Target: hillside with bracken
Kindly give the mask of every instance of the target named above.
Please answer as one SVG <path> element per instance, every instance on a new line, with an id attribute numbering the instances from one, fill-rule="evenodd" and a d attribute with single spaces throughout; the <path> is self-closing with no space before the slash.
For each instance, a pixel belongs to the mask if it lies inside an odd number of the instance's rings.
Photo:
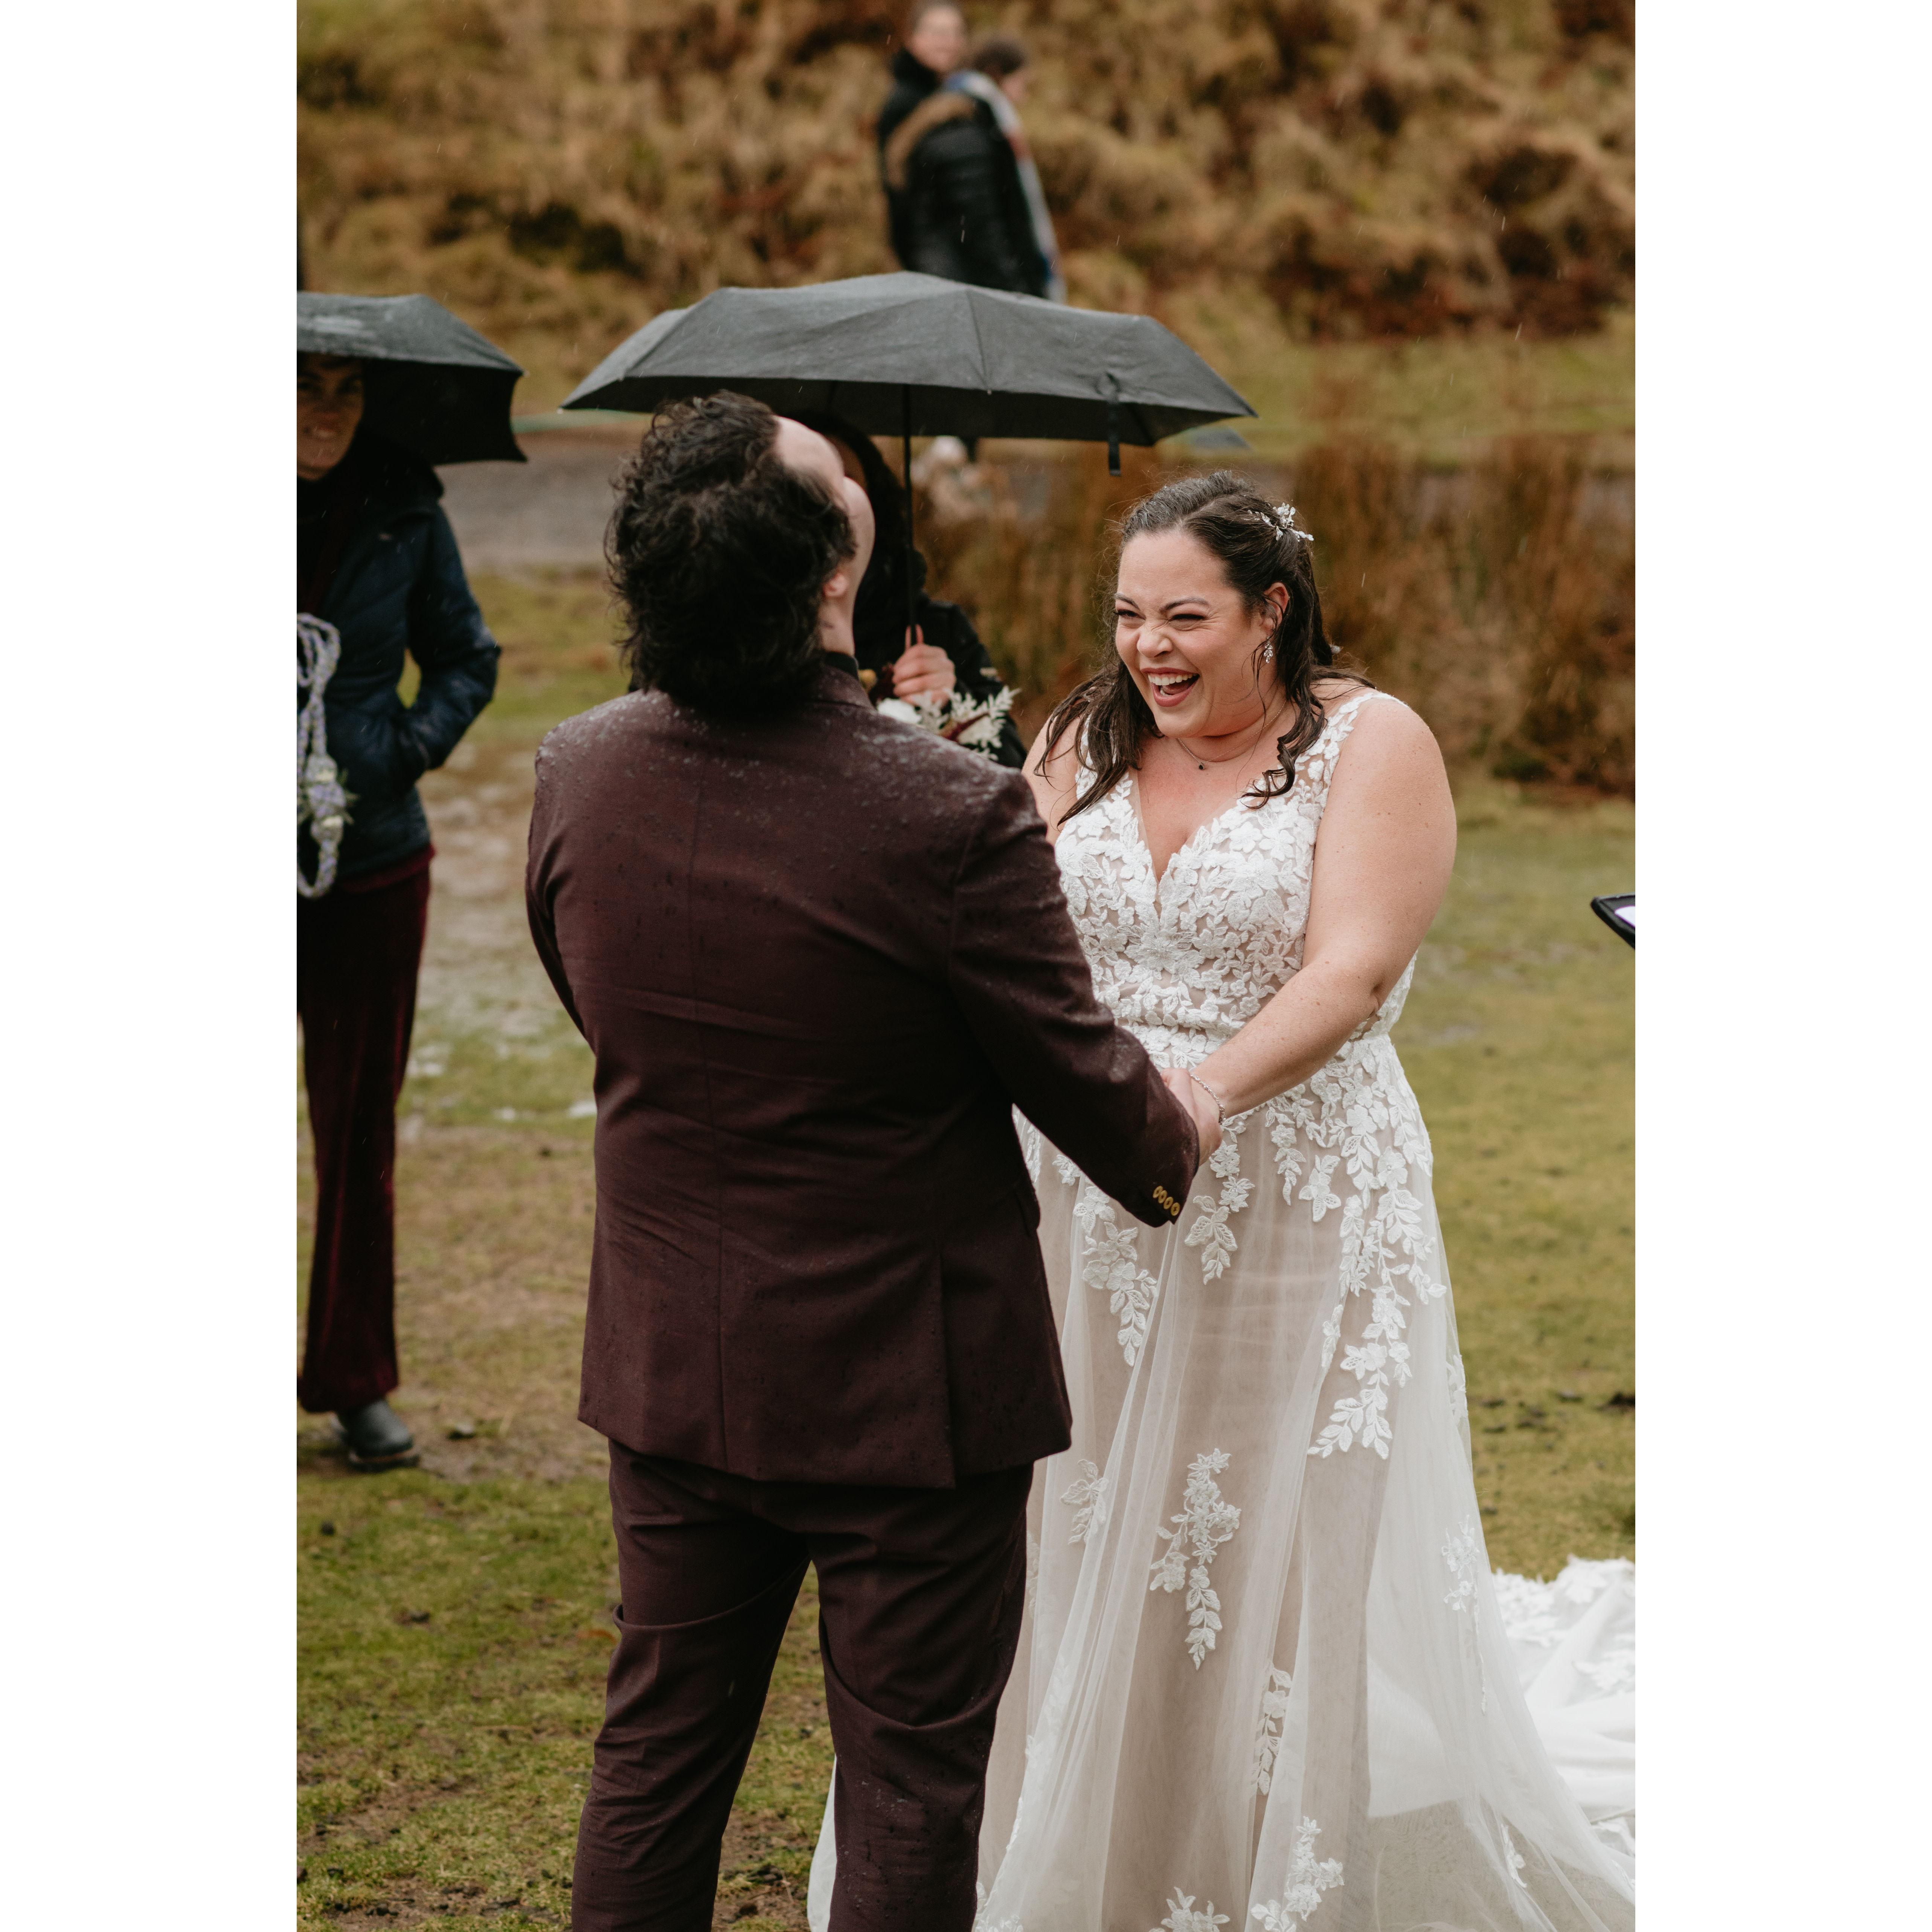
<path id="1" fill-rule="evenodd" d="M 1078 303 L 1162 314 L 1204 301 L 1269 314 L 1303 340 L 1504 329 L 1534 338 L 1586 332 L 1630 297 L 1633 278 L 1632 0 L 1023 0 L 968 10 L 974 29 L 1017 32 L 1034 54 L 1027 119 Z M 305 275 L 315 288 L 433 292 L 530 362 L 541 392 L 590 365 L 649 314 L 728 284 L 788 284 L 890 269 L 871 129 L 903 10 L 878 0 L 302 0 L 299 31 L 299 171 Z"/>

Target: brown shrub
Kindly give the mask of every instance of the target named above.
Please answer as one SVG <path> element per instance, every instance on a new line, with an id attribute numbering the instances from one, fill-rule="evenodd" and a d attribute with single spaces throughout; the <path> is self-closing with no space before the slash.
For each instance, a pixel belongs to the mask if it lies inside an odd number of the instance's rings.
<path id="1" fill-rule="evenodd" d="M 1358 0 L 1005 0 L 968 8 L 974 26 L 1018 31 L 1035 55 L 1028 119 L 1078 300 L 1151 309 L 1206 275 L 1263 290 L 1309 335 L 1419 334 L 1487 322 L 1542 333 L 1585 328 L 1631 290 L 1630 91 L 1623 1 Z M 316 286 L 438 293 L 500 339 L 554 345 L 544 361 L 580 372 L 651 313 L 729 284 L 784 285 L 890 268 L 871 130 L 902 9 L 874 0 L 300 0 L 298 69 L 299 167 L 309 271 Z"/>
<path id="2" fill-rule="evenodd" d="M 1624 47 L 1633 47 L 1635 38 L 1635 0 L 1553 0 L 1557 22 L 1563 34 L 1572 40 L 1582 41 L 1596 35 L 1604 35 Z"/>
<path id="3" fill-rule="evenodd" d="M 1629 793 L 1634 784 L 1634 542 L 1627 476 L 1595 472 L 1564 439 L 1511 441 L 1458 471 L 1426 470 L 1382 447 L 1355 442 L 1316 448 L 1288 471 L 1244 465 L 1259 487 L 1294 501 L 1316 538 L 1317 572 L 1329 633 L 1378 683 L 1416 706 L 1454 763 L 1480 762 L 1504 776 Z M 938 591 L 967 608 L 1003 672 L 1022 693 L 1018 715 L 1030 734 L 1058 699 L 1103 662 L 1110 646 L 1111 529 L 1130 503 L 1181 470 L 1143 451 L 1124 451 L 1124 476 L 1111 479 L 1094 450 L 1025 472 L 988 468 L 992 503 L 984 514 L 944 525 L 928 517 L 920 532 Z"/>

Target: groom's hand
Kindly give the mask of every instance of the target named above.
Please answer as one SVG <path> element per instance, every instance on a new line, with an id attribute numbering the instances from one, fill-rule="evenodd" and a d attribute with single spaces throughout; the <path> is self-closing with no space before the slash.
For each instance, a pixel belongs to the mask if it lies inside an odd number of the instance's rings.
<path id="1" fill-rule="evenodd" d="M 1162 1078 L 1190 1114 L 1196 1126 L 1199 1143 L 1199 1160 L 1204 1166 L 1220 1147 L 1222 1138 L 1218 1112 L 1184 1068 L 1168 1068 L 1162 1070 Z"/>

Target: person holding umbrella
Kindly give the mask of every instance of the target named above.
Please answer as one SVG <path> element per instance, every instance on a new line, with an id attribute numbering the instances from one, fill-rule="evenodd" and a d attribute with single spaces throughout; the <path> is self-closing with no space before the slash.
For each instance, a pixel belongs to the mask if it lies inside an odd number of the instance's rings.
<path id="1" fill-rule="evenodd" d="M 499 652 L 468 586 L 435 473 L 423 455 L 371 424 L 372 404 L 397 434 L 424 443 L 439 375 L 412 383 L 406 363 L 381 360 L 382 304 L 306 296 L 303 306 L 338 305 L 302 318 L 298 355 L 298 755 L 297 994 L 316 1176 L 315 1236 L 298 1399 L 308 1412 L 334 1414 L 355 1468 L 393 1468 L 416 1459 L 412 1434 L 385 1400 L 399 1380 L 393 1320 L 394 1109 L 406 1065 L 430 891 L 430 832 L 416 782 L 445 760 L 494 693 Z M 376 358 L 300 350 L 303 340 L 332 339 L 368 340 Z M 406 653 L 422 674 L 415 701 L 405 705 L 397 690 Z"/>
<path id="2" fill-rule="evenodd" d="M 838 416 L 804 410 L 796 418 L 830 442 L 848 478 L 865 491 L 872 506 L 878 537 L 857 595 L 854 627 L 859 668 L 876 703 L 883 700 L 945 699 L 959 694 L 986 705 L 997 704 L 1006 688 L 970 619 L 958 604 L 934 598 L 926 592 L 926 560 L 906 543 L 904 493 L 871 438 Z M 983 748 L 998 762 L 1018 770 L 1024 763 L 1025 748 L 1010 715 L 1000 717 L 997 737 Z M 907 627 L 908 570 L 911 576 L 916 621 L 910 644 Z"/>

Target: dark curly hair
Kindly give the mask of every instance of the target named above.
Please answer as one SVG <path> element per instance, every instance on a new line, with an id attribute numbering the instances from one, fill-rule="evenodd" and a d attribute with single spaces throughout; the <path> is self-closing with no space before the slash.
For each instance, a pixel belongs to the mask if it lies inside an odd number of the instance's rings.
<path id="1" fill-rule="evenodd" d="M 1270 669 L 1293 707 L 1294 722 L 1277 741 L 1277 764 L 1260 777 L 1245 796 L 1256 808 L 1292 788 L 1296 763 L 1320 736 L 1325 713 L 1312 687 L 1322 675 L 1368 686 L 1371 680 L 1352 670 L 1340 668 L 1324 630 L 1308 536 L 1284 530 L 1270 502 L 1236 473 L 1224 470 L 1172 482 L 1136 505 L 1119 525 L 1117 556 L 1136 536 L 1183 530 L 1213 554 L 1251 615 L 1265 608 L 1268 590 L 1280 584 L 1288 592 L 1281 619 L 1254 659 L 1257 682 Z M 1155 720 L 1124 662 L 1117 657 L 1108 668 L 1074 690 L 1052 712 L 1042 730 L 1048 754 L 1071 729 L 1093 776 L 1067 812 L 1069 818 L 1103 800 L 1139 764 L 1142 746 L 1158 731 Z"/>
<path id="2" fill-rule="evenodd" d="M 776 454 L 778 417 L 765 404 L 723 391 L 704 398 L 670 404 L 658 413 L 619 478 L 617 506 L 607 532 L 606 554 L 612 582 L 628 620 L 620 654 L 634 690 L 658 690 L 698 710 L 742 714 L 781 711 L 801 702 L 814 687 L 822 661 L 818 634 L 823 584 L 856 547 L 846 513 L 818 483 L 788 468 Z"/>

